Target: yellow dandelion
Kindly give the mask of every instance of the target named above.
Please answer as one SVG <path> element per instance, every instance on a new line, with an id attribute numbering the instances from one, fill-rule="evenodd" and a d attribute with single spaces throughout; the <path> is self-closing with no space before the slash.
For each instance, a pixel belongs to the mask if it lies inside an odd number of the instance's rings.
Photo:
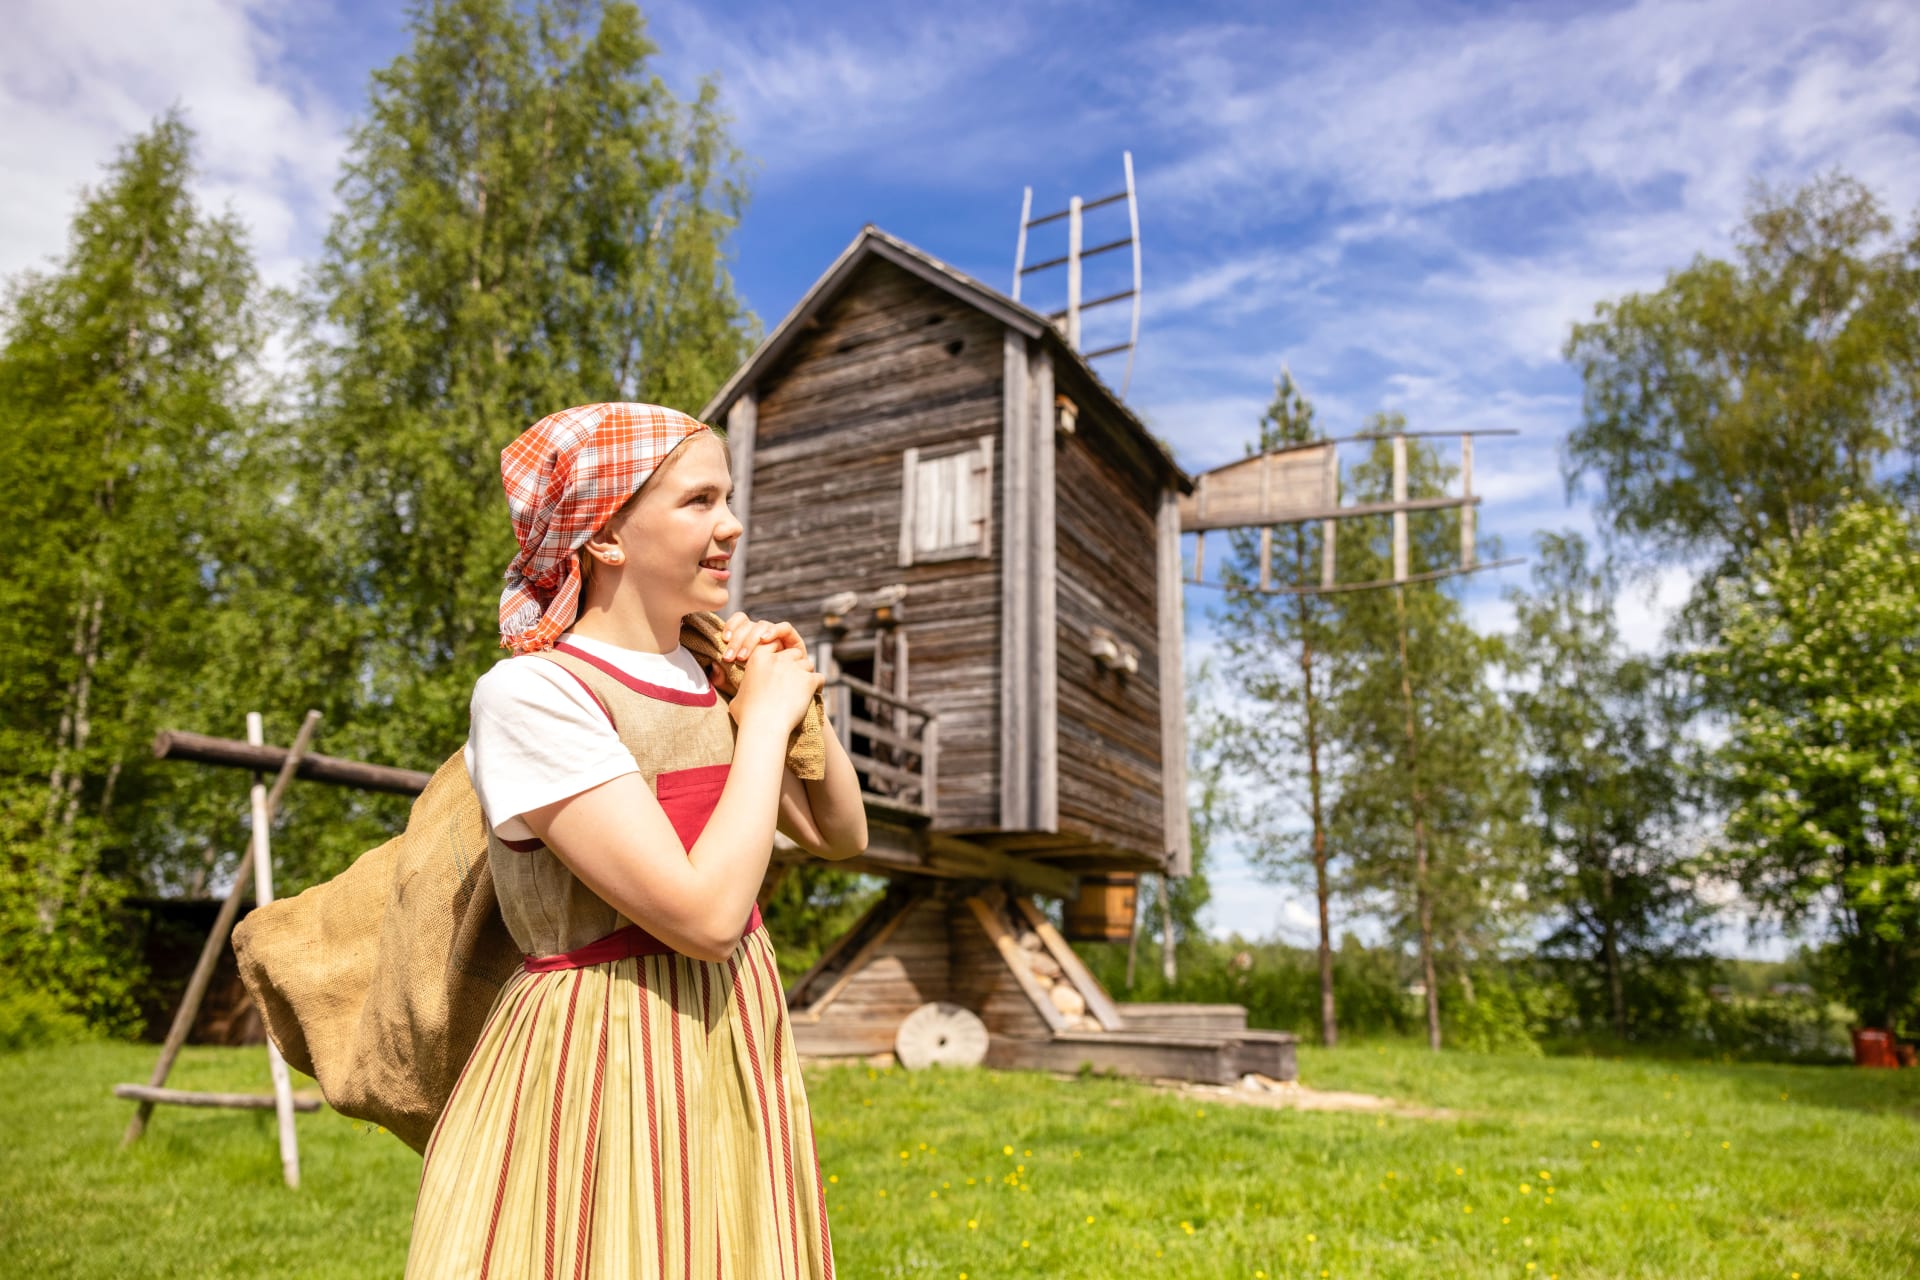
<path id="1" fill-rule="evenodd" d="M 1021 1242 L 1021 1248 L 1025 1249 L 1030 1247 L 1030 1241 L 1023 1239 Z"/>
<path id="2" fill-rule="evenodd" d="M 904 1150 L 899 1153 L 899 1158 L 906 1160 L 910 1158 L 910 1153 Z"/>
<path id="3" fill-rule="evenodd" d="M 1503 1225 L 1510 1224 L 1511 1220 L 1509 1216 L 1503 1216 L 1501 1222 L 1502 1220 Z"/>
<path id="4" fill-rule="evenodd" d="M 966 1224 L 966 1225 L 969 1230 L 973 1230 L 977 1229 L 977 1219 L 969 1219 Z"/>
<path id="5" fill-rule="evenodd" d="M 1539 1179 L 1550 1181 L 1552 1176 L 1550 1172 L 1542 1169 L 1539 1174 Z"/>
<path id="6" fill-rule="evenodd" d="M 837 1184 L 839 1181 L 838 1175 L 829 1175 L 829 1182 Z"/>
<path id="7" fill-rule="evenodd" d="M 1009 1145 L 1003 1146 L 1003 1155 L 1010 1156 L 1013 1154 L 1013 1148 Z"/>
<path id="8" fill-rule="evenodd" d="M 929 1190 L 929 1199 L 939 1199 L 939 1192 L 936 1190 Z"/>
<path id="9" fill-rule="evenodd" d="M 1023 1151 L 1023 1155 L 1029 1158 L 1032 1156 L 1032 1152 L 1029 1148 Z"/>
<path id="10" fill-rule="evenodd" d="M 1471 1205 L 1463 1206 L 1463 1212 L 1470 1214 L 1473 1212 Z"/>
<path id="11" fill-rule="evenodd" d="M 1730 1149 L 1730 1142 L 1724 1140 L 1721 1144 L 1722 1150 Z"/>
<path id="12" fill-rule="evenodd" d="M 1531 1271 L 1536 1270 L 1536 1263 L 1529 1261 L 1526 1265 L 1526 1270 Z"/>
<path id="13" fill-rule="evenodd" d="M 878 1192 L 878 1196 L 882 1198 L 886 1197 L 888 1193 L 886 1189 L 880 1189 Z"/>
<path id="14" fill-rule="evenodd" d="M 919 1150 L 924 1151 L 928 1150 L 927 1144 L 923 1143 L 919 1143 Z"/>
<path id="15" fill-rule="evenodd" d="M 1464 1176 L 1464 1167 L 1455 1167 L 1454 1172 L 1455 1176 Z"/>
<path id="16" fill-rule="evenodd" d="M 1519 1190 L 1522 1195 L 1526 1195 L 1530 1194 L 1531 1190 L 1530 1184 L 1523 1183 L 1519 1185 Z"/>
<path id="17" fill-rule="evenodd" d="M 1306 1236 L 1307 1242 L 1312 1243 L 1317 1242 L 1317 1235 L 1311 1233 Z"/>
<path id="18" fill-rule="evenodd" d="M 1594 1140 L 1590 1143 L 1593 1149 L 1598 1149 L 1602 1146 L 1599 1140 Z"/>
<path id="19" fill-rule="evenodd" d="M 1086 1224 L 1090 1225 L 1094 1223 L 1096 1219 L 1094 1215 L 1087 1215 L 1085 1219 Z"/>

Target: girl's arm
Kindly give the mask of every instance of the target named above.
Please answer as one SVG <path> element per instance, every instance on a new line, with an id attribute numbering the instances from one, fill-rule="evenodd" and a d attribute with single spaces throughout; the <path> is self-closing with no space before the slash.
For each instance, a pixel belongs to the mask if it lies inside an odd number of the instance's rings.
<path id="1" fill-rule="evenodd" d="M 868 842 L 866 814 L 857 774 L 831 725 L 822 721 L 825 732 L 826 766 L 824 779 L 803 781 L 788 770 L 782 770 L 778 829 L 814 855 L 831 860 L 849 859 L 864 852 Z"/>
<path id="2" fill-rule="evenodd" d="M 711 817 L 691 848 L 684 848 L 669 819 L 640 774 L 632 772 L 560 801 L 527 811 L 520 816 L 573 874 L 616 910 L 684 955 L 718 962 L 733 951 L 749 918 L 771 854 L 789 733 L 797 716 L 780 707 L 780 699 L 757 700 L 741 716 L 728 778 Z M 797 661 L 766 651 L 751 661 L 791 667 L 777 677 L 791 686 L 785 699 L 793 709 L 803 707 L 818 680 Z"/>

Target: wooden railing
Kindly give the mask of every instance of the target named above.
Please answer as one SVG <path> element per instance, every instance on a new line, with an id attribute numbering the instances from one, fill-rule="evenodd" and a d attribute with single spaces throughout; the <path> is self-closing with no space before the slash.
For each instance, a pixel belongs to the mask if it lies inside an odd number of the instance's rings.
<path id="1" fill-rule="evenodd" d="M 925 817 L 933 817 L 937 782 L 937 739 L 934 713 L 928 708 L 853 677 L 841 675 L 828 680 L 823 691 L 829 717 L 861 780 L 863 794 L 894 808 Z"/>

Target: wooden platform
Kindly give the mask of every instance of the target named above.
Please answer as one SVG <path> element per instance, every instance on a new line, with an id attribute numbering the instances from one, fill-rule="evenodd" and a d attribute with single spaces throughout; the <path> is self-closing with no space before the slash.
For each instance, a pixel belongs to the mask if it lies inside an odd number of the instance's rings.
<path id="1" fill-rule="evenodd" d="M 899 1025 L 914 1010 L 931 1001 L 951 1001 L 978 1013 L 990 1032 L 986 1063 L 995 1067 L 1100 1072 L 1225 1084 L 1254 1072 L 1279 1080 L 1296 1079 L 1295 1036 L 1246 1028 L 1246 1009 L 1238 1005 L 1125 1004 L 1114 1002 L 1034 903 L 998 883 L 899 882 L 787 992 L 797 1046 L 804 1056 L 861 1056 L 891 1052 Z"/>

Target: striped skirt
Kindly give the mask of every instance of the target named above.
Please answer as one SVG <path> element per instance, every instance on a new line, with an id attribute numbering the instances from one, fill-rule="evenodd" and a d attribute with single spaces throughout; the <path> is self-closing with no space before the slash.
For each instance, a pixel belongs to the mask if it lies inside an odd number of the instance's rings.
<path id="1" fill-rule="evenodd" d="M 702 962 L 669 952 L 550 972 L 518 972 L 503 989 L 427 1148 L 406 1270 L 419 1280 L 617 1277 L 826 1280 L 834 1270 L 810 1117 L 770 942 L 756 927 L 724 963 Z"/>

